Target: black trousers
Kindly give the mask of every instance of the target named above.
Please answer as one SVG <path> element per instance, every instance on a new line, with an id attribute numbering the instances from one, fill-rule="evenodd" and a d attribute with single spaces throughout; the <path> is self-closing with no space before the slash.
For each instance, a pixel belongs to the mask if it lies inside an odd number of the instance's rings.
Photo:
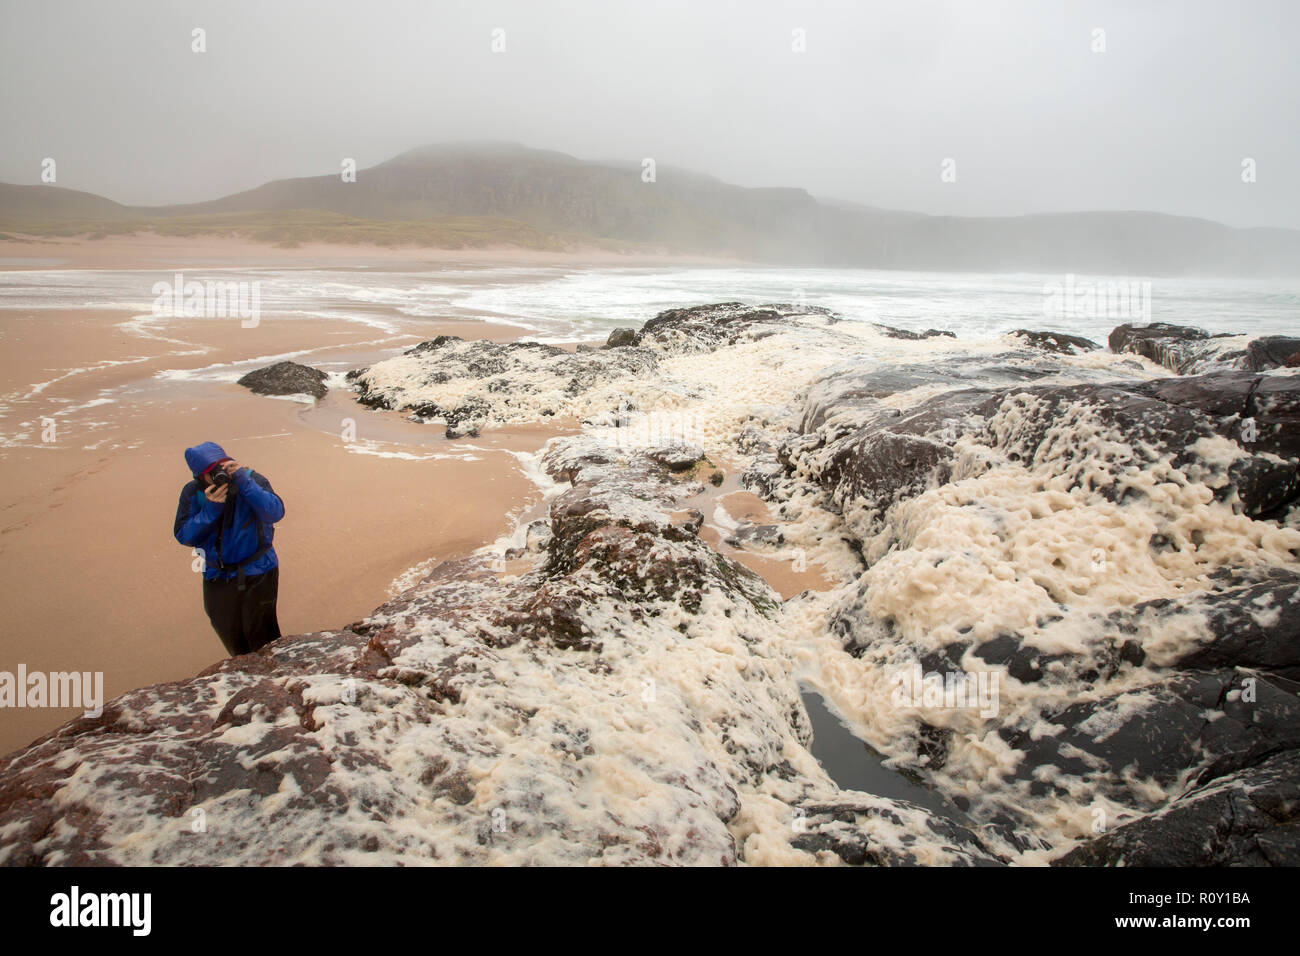
<path id="1" fill-rule="evenodd" d="M 232 657 L 255 651 L 281 636 L 276 610 L 278 591 L 278 566 L 263 573 L 245 578 L 245 591 L 238 590 L 238 580 L 203 580 L 204 608 L 216 632 Z"/>

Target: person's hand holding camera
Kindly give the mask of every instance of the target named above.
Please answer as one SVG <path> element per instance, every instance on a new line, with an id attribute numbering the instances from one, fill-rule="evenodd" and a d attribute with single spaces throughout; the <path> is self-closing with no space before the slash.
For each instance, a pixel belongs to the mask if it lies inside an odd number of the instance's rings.
<path id="1" fill-rule="evenodd" d="M 219 470 L 215 470 L 204 492 L 206 499 L 215 504 L 223 504 L 229 492 L 229 486 L 233 482 L 235 473 L 241 468 L 238 462 L 232 459 L 228 459 L 219 465 Z"/>

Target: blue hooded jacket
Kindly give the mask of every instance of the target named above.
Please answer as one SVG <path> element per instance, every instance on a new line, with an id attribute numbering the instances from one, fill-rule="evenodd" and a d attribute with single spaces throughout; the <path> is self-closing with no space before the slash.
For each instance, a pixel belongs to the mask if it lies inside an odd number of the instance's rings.
<path id="1" fill-rule="evenodd" d="M 205 563 L 204 580 L 230 580 L 237 577 L 238 571 L 234 564 L 256 553 L 264 542 L 268 550 L 259 558 L 244 567 L 246 577 L 259 574 L 278 566 L 278 559 L 271 544 L 274 533 L 273 525 L 285 515 L 284 504 L 265 477 L 249 468 L 240 468 L 232 478 L 230 489 L 223 504 L 213 503 L 206 498 L 198 476 L 217 462 L 230 457 L 215 442 L 204 442 L 185 450 L 185 460 L 195 478 L 181 491 L 174 527 L 174 536 L 180 544 L 201 550 Z"/>

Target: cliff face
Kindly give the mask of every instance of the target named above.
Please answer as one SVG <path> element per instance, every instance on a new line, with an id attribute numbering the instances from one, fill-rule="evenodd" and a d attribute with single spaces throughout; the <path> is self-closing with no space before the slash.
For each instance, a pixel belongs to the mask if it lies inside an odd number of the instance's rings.
<path id="1" fill-rule="evenodd" d="M 448 563 L 362 621 L 338 631 L 292 636 L 185 681 L 132 692 L 9 757 L 0 768 L 0 863 L 626 863 L 711 864 L 1296 863 L 1298 856 L 1294 763 L 1300 747 L 1300 519 L 1300 378 L 1283 368 L 1246 369 L 1247 349 L 1211 374 L 1177 377 L 1152 362 L 1029 334 L 978 344 L 841 323 L 823 309 L 731 304 L 664 312 L 616 347 L 584 353 L 438 339 L 350 376 L 363 401 L 465 429 L 564 413 L 587 421 L 583 434 L 554 441 L 528 466 L 544 493 L 545 513 L 495 551 Z M 816 687 L 865 743 L 946 801 L 948 813 L 837 786 L 818 761 L 799 682 Z M 774 524 L 730 526 L 729 541 L 762 557 L 823 566 L 832 587 L 783 600 L 765 581 L 709 541 L 727 522 L 710 481 L 717 463 L 768 501 Z M 995 691 L 972 703 L 944 696 L 956 685 Z"/>

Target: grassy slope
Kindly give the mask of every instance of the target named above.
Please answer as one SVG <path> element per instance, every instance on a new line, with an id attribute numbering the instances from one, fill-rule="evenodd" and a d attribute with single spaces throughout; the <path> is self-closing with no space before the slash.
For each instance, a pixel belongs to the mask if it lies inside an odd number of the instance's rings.
<path id="1" fill-rule="evenodd" d="M 578 238 L 546 232 L 520 221 L 498 217 L 452 216 L 412 221 L 387 221 L 367 219 L 314 210 L 291 210 L 268 212 L 211 213 L 199 215 L 112 219 L 83 218 L 50 220 L 0 219 L 0 239 L 71 237 L 101 238 L 146 232 L 177 237 L 208 236 L 237 237 L 289 247 L 311 242 L 425 247 L 451 249 L 503 246 L 559 251 L 569 248 Z M 628 245 L 610 241 L 598 244 L 621 249 Z M 580 241 L 590 246 L 593 241 L 583 237 Z"/>

